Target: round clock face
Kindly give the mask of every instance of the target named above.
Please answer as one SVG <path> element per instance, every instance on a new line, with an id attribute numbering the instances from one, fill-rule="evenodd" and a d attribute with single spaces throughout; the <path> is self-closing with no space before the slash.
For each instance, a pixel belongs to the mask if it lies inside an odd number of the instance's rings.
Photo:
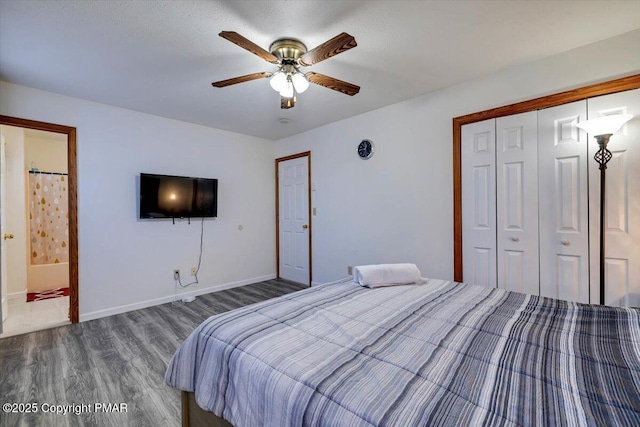
<path id="1" fill-rule="evenodd" d="M 360 158 L 365 160 L 369 159 L 373 156 L 374 152 L 374 145 L 372 141 L 366 139 L 361 141 L 357 148 L 357 151 Z"/>

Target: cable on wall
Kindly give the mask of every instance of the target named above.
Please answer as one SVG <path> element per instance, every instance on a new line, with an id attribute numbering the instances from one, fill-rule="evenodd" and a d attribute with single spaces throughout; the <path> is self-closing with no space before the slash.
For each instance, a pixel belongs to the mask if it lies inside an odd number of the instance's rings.
<path id="1" fill-rule="evenodd" d="M 196 271 L 194 275 L 195 279 L 193 282 L 183 285 L 181 281 L 180 277 L 178 274 L 177 283 L 181 288 L 185 288 L 195 284 L 199 283 L 198 279 L 198 275 L 201 265 L 202 256 L 203 252 L 203 242 L 204 222 L 204 218 L 202 216 L 201 221 L 200 245 L 199 248 L 200 248 L 197 267 L 196 266 Z"/>

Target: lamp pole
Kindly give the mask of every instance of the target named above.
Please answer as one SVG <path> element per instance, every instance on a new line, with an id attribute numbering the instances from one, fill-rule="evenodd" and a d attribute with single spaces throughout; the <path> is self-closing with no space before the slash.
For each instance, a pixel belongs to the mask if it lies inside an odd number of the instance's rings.
<path id="1" fill-rule="evenodd" d="M 599 148 L 594 157 L 599 166 L 600 172 L 600 227 L 599 231 L 600 247 L 600 255 L 599 259 L 600 265 L 599 270 L 600 292 L 600 304 L 605 306 L 605 234 L 604 230 L 605 226 L 605 214 L 606 192 L 606 172 L 607 164 L 612 157 L 612 153 L 607 149 L 607 145 L 612 134 L 595 135 Z"/>
<path id="2" fill-rule="evenodd" d="M 632 114 L 612 114 L 588 120 L 577 124 L 577 127 L 594 136 L 599 147 L 594 158 L 599 165 L 600 173 L 600 227 L 599 231 L 600 241 L 600 255 L 599 259 L 600 263 L 599 277 L 600 281 L 600 304 L 605 306 L 605 233 L 604 229 L 605 225 L 606 181 L 606 174 L 607 163 L 612 159 L 612 153 L 607 149 L 607 145 L 611 136 L 621 129 L 624 124 L 633 118 Z"/>

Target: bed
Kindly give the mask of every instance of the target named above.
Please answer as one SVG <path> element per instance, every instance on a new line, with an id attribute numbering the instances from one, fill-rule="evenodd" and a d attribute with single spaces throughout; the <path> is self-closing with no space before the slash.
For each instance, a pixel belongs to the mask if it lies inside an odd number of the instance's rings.
<path id="1" fill-rule="evenodd" d="M 172 358 L 164 378 L 169 385 L 183 391 L 183 425 L 254 426 L 384 426 L 467 425 L 640 425 L 640 310 L 581 304 L 442 280 L 425 279 L 419 284 L 368 289 L 346 279 L 318 286 L 214 316 L 202 323 L 185 341 Z"/>

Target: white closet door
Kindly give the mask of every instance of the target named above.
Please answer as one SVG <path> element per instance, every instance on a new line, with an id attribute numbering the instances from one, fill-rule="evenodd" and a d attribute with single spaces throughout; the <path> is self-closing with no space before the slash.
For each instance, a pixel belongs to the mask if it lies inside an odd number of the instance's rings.
<path id="1" fill-rule="evenodd" d="M 586 101 L 581 101 L 538 111 L 538 144 L 540 240 L 540 295 L 559 299 L 589 303 L 589 225 L 587 173 L 587 148 L 586 135 L 576 127 L 577 123 L 586 120 Z"/>
<path id="2" fill-rule="evenodd" d="M 498 118 L 496 122 L 497 234 L 497 278 L 498 288 L 537 295 L 539 294 L 538 204 L 537 132 L 537 113 L 534 111 Z"/>
<path id="3" fill-rule="evenodd" d="M 640 306 L 640 89 L 588 99 L 588 111 L 589 119 L 612 114 L 632 113 L 635 117 L 617 133 L 611 137 L 608 146 L 613 156 L 607 165 L 606 174 L 605 239 L 605 304 L 615 306 Z M 599 275 L 600 171 L 593 157 L 598 148 L 594 138 L 589 134 L 589 170 L 591 229 L 591 287 L 592 303 L 599 303 Z"/>
<path id="4" fill-rule="evenodd" d="M 463 280 L 467 283 L 492 287 L 496 287 L 496 246 L 495 151 L 495 119 L 484 121 L 462 126 L 461 150 L 462 164 L 463 267 Z"/>

